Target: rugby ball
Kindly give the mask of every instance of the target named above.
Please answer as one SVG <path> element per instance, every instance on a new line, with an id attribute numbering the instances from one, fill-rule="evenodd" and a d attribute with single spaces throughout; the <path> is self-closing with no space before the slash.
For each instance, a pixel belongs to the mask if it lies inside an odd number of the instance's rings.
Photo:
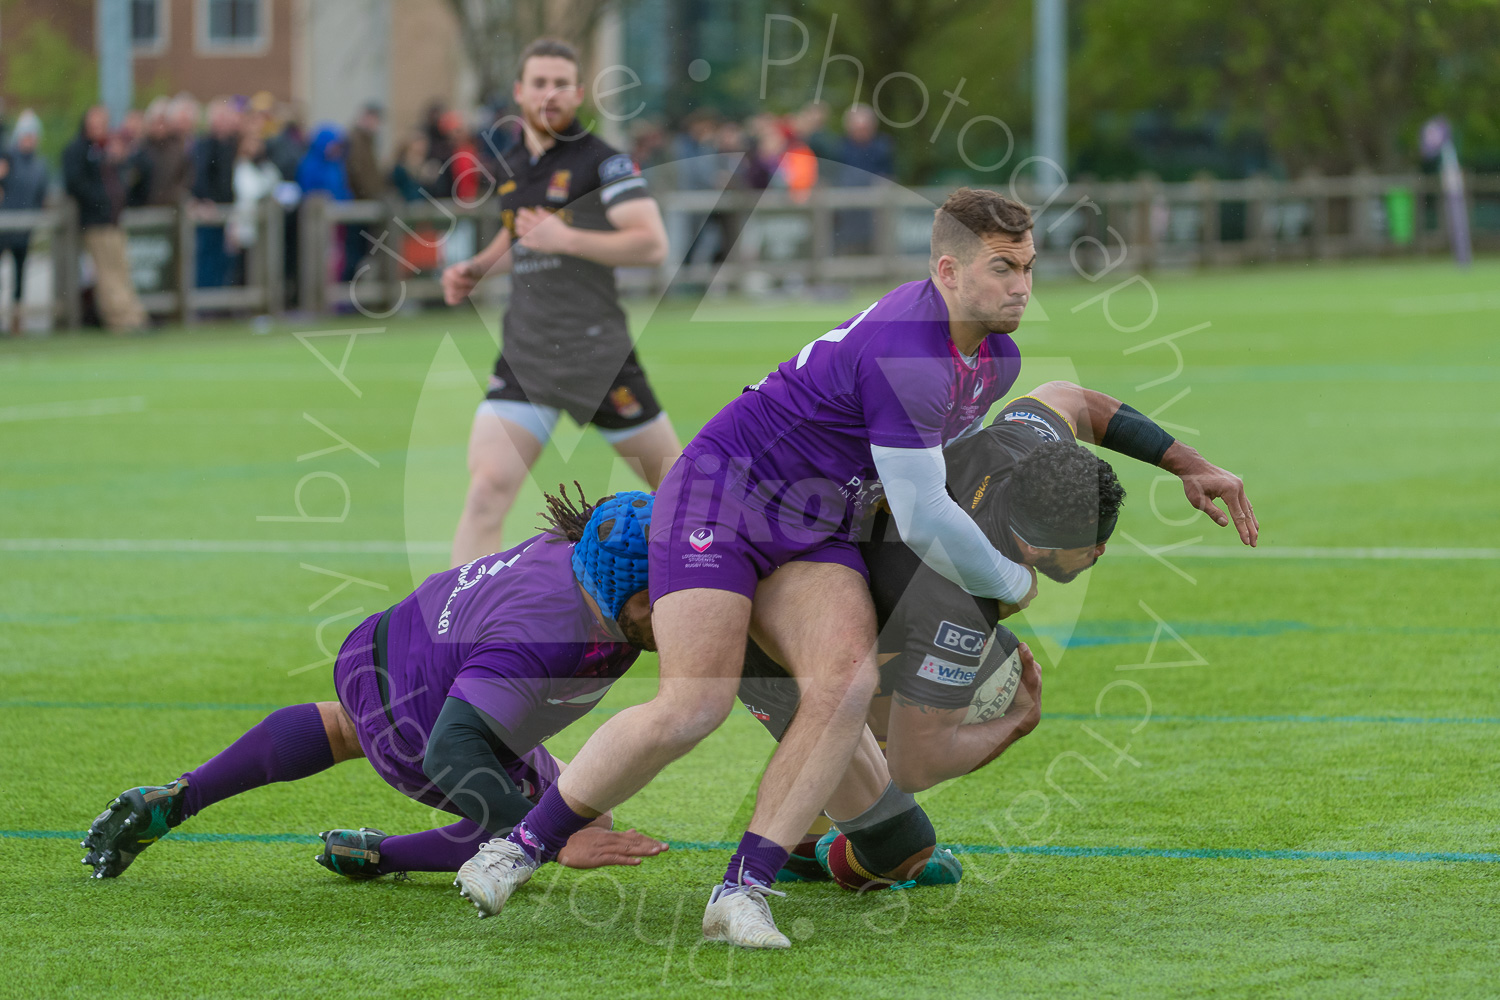
<path id="1" fill-rule="evenodd" d="M 1019 648 L 1016 648 L 976 691 L 968 708 L 963 724 L 970 725 L 989 721 L 1005 713 L 1011 705 L 1019 686 L 1022 670 Z M 990 655 L 997 637 L 992 633 L 981 657 L 981 664 Z"/>

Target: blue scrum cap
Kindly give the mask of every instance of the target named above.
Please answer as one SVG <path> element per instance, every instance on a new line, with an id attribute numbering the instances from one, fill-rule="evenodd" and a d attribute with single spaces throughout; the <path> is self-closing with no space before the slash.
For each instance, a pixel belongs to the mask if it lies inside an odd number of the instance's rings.
<path id="1" fill-rule="evenodd" d="M 607 498 L 594 509 L 581 538 L 574 546 L 572 568 L 580 584 L 609 618 L 616 619 L 628 598 L 648 587 L 647 532 L 649 528 L 654 498 L 650 493 L 628 490 Z"/>

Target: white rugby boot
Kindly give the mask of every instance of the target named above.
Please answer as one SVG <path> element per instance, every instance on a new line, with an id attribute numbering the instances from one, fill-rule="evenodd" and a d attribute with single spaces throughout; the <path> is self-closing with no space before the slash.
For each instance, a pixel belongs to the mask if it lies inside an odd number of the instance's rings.
<path id="1" fill-rule="evenodd" d="M 520 846 L 503 838 L 488 841 L 481 845 L 477 854 L 461 866 L 453 884 L 461 889 L 461 895 L 473 902 L 481 918 L 498 914 L 514 891 L 530 879 L 538 866 Z"/>
<path id="2" fill-rule="evenodd" d="M 791 948 L 791 941 L 776 928 L 767 900 L 768 895 L 783 896 L 787 894 L 753 882 L 736 885 L 720 884 L 714 888 L 703 918 L 703 933 L 706 941 L 719 941 L 747 948 Z"/>

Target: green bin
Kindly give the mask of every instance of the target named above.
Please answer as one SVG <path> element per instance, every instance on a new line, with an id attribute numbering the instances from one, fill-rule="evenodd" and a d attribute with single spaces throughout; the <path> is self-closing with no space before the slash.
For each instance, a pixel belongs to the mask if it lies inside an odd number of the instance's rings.
<path id="1" fill-rule="evenodd" d="M 1411 189 L 1403 187 L 1396 187 L 1388 190 L 1385 197 L 1386 202 L 1387 230 L 1393 244 L 1400 247 L 1410 246 L 1413 242 L 1415 230 L 1415 201 Z"/>

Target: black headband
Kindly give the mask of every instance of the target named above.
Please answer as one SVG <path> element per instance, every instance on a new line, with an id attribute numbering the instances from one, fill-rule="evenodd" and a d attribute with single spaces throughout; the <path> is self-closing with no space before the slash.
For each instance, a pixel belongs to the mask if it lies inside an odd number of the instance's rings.
<path id="1" fill-rule="evenodd" d="M 1047 549 L 1078 549 L 1103 544 L 1109 539 L 1117 523 L 1118 513 L 1102 518 L 1080 518 L 1076 522 L 1061 526 L 1047 525 L 1019 510 L 1007 495 L 1012 481 L 1008 480 L 1001 484 L 1002 500 L 1010 528 L 1020 540 L 1033 547 Z"/>

